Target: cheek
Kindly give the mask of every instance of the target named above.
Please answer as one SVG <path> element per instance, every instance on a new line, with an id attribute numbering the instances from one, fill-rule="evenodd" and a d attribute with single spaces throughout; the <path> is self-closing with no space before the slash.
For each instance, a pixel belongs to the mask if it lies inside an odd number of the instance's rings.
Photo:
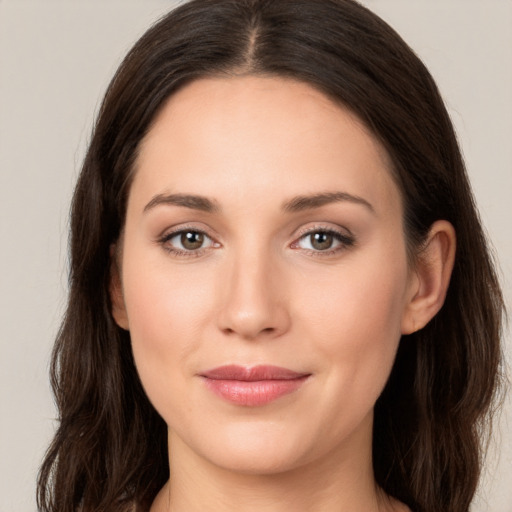
<path id="1" fill-rule="evenodd" d="M 316 345 L 321 354 L 322 359 L 329 360 L 332 372 L 330 378 L 335 379 L 343 390 L 352 391 L 356 394 L 371 394 L 376 399 L 389 376 L 401 335 L 401 322 L 404 305 L 407 280 L 407 265 L 405 259 L 399 253 L 396 258 L 389 258 L 388 261 L 396 263 L 385 266 L 378 260 L 360 260 L 357 265 L 347 265 L 346 269 L 335 269 L 323 276 L 317 276 L 314 287 L 310 287 L 309 293 L 299 290 L 296 295 L 302 298 L 296 309 L 308 312 L 307 316 L 298 314 L 298 318 L 302 318 L 302 329 L 308 338 L 317 340 Z"/>
<path id="2" fill-rule="evenodd" d="M 323 420 L 319 430 L 313 431 L 317 439 L 344 439 L 368 418 L 389 377 L 392 368 L 401 334 L 400 330 L 403 301 L 404 276 L 402 271 L 392 270 L 383 273 L 381 264 L 374 267 L 365 265 L 360 267 L 351 267 L 349 272 L 336 271 L 336 275 L 315 282 L 314 293 L 306 294 L 299 291 L 298 296 L 307 297 L 297 308 L 308 313 L 307 317 L 301 316 L 303 325 L 299 326 L 306 338 L 316 342 L 310 348 L 315 355 L 315 361 L 322 370 L 318 375 L 322 393 L 316 396 L 314 407 L 323 412 Z"/>
<path id="3" fill-rule="evenodd" d="M 205 276 L 199 272 L 191 272 L 178 266 L 173 268 L 162 257 L 157 261 L 133 250 L 123 264 L 123 286 L 133 352 L 136 366 L 146 392 L 158 410 L 171 397 L 165 395 L 171 388 L 179 391 L 184 376 L 189 369 L 190 355 L 198 350 L 205 323 L 209 321 L 212 299 L 211 287 L 205 286 Z"/>
<path id="4" fill-rule="evenodd" d="M 185 262 L 177 265 L 165 252 L 138 240 L 137 235 L 125 239 L 123 266 L 123 290 L 132 336 L 148 342 L 163 342 L 167 345 L 174 339 L 178 340 L 191 335 L 191 330 L 197 330 L 204 322 L 204 314 L 207 310 L 212 298 L 208 288 L 208 277 L 213 271 L 206 265 L 195 265 Z"/>

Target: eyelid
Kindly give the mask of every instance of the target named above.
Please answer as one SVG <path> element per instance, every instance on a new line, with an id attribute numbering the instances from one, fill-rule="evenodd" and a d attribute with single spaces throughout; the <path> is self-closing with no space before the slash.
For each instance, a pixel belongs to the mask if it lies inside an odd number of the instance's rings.
<path id="1" fill-rule="evenodd" d="M 316 224 L 316 225 L 306 227 L 299 230 L 290 247 L 296 250 L 300 250 L 305 253 L 316 257 L 327 257 L 344 251 L 353 246 L 356 242 L 356 238 L 348 228 L 334 227 L 331 225 L 320 225 Z M 305 236 L 320 232 L 331 234 L 335 236 L 340 243 L 340 245 L 334 248 L 325 250 L 305 249 L 297 246 L 299 243 Z"/>
<path id="2" fill-rule="evenodd" d="M 355 244 L 356 240 L 351 231 L 347 227 L 334 226 L 331 224 L 315 224 L 300 228 L 295 235 L 293 242 L 288 246 L 290 247 L 315 256 L 329 256 L 347 249 Z M 158 236 L 155 242 L 160 245 L 168 252 L 176 256 L 183 257 L 196 257 L 201 256 L 212 249 L 222 247 L 222 246 L 210 232 L 210 230 L 193 224 L 186 223 L 169 227 Z M 196 249 L 181 249 L 177 247 L 166 245 L 173 238 L 185 232 L 194 232 L 202 234 L 211 241 L 210 245 Z M 319 232 L 331 234 L 338 240 L 339 245 L 331 249 L 327 249 L 323 250 L 302 248 L 297 245 L 304 237 Z"/>
<path id="3" fill-rule="evenodd" d="M 172 254 L 179 257 L 198 257 L 202 255 L 213 248 L 217 248 L 222 245 L 209 232 L 209 230 L 189 224 L 178 224 L 163 231 L 162 234 L 157 237 L 156 243 L 162 246 L 163 249 Z M 193 250 L 182 249 L 166 245 L 171 239 L 185 232 L 192 232 L 199 233 L 211 240 L 211 244 L 207 247 L 203 247 Z"/>
<path id="4" fill-rule="evenodd" d="M 298 239 L 308 234 L 320 231 L 327 232 L 331 232 L 335 234 L 338 234 L 343 237 L 351 238 L 355 238 L 352 232 L 348 228 L 339 226 L 335 226 L 329 223 L 323 224 L 315 224 L 317 223 L 300 228 L 295 235 L 295 239 Z"/>
<path id="5" fill-rule="evenodd" d="M 185 222 L 183 223 L 179 223 L 172 225 L 167 225 L 160 233 L 156 238 L 159 240 L 169 235 L 178 233 L 186 230 L 202 233 L 213 239 L 214 237 L 211 233 L 211 228 L 207 225 L 201 222 L 200 226 L 193 222 Z"/>

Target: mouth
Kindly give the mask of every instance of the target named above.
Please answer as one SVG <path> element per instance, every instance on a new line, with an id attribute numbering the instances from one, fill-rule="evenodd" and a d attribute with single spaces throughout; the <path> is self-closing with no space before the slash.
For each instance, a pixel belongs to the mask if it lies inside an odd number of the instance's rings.
<path id="1" fill-rule="evenodd" d="M 299 373 L 286 368 L 268 365 L 263 365 L 252 367 L 248 367 L 236 365 L 226 365 L 209 370 L 200 374 L 204 381 L 207 388 L 221 398 L 233 404 L 243 406 L 252 407 L 265 405 L 298 390 L 311 375 L 307 373 Z"/>

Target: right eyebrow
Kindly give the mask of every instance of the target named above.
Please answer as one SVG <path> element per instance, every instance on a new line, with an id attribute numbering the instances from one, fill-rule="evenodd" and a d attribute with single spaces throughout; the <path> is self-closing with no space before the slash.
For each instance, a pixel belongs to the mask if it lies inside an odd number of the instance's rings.
<path id="1" fill-rule="evenodd" d="M 160 205 L 173 205 L 202 211 L 210 213 L 218 212 L 221 209 L 215 201 L 204 196 L 187 194 L 157 194 L 148 202 L 144 208 L 144 213 Z"/>

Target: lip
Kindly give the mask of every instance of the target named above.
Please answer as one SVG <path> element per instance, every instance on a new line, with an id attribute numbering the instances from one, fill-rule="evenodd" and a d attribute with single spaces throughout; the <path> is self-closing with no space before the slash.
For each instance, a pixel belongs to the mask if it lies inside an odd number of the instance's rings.
<path id="1" fill-rule="evenodd" d="M 265 405 L 293 392 L 298 390 L 311 375 L 307 373 L 299 373 L 289 369 L 270 365 L 262 365 L 250 367 L 235 365 L 226 365 L 211 369 L 200 374 L 204 381 L 207 388 L 218 396 L 233 404 L 252 407 Z"/>

